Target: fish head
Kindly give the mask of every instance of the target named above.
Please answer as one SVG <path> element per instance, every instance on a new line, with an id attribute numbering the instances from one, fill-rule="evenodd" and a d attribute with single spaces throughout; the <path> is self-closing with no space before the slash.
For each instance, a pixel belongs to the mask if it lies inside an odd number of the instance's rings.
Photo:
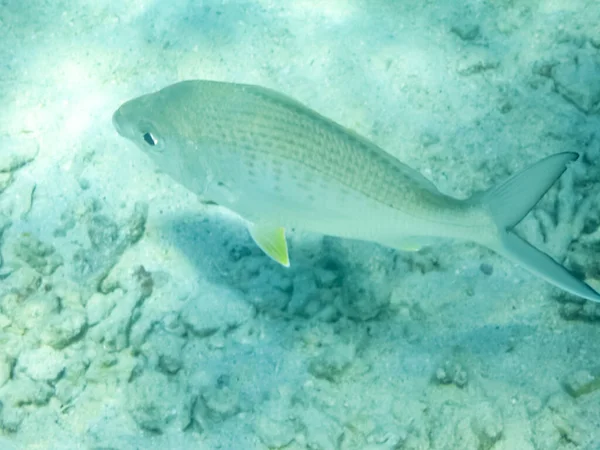
<path id="1" fill-rule="evenodd" d="M 167 88 L 160 91 L 138 97 L 124 103 L 114 113 L 112 119 L 113 124 L 118 134 L 134 143 L 138 148 L 152 159 L 159 169 L 198 194 L 202 194 L 203 187 L 209 177 L 209 171 L 205 152 L 203 152 L 202 137 L 198 132 L 202 126 L 190 118 L 190 100 L 182 89 L 176 90 Z"/>
<path id="2" fill-rule="evenodd" d="M 167 131 L 174 128 L 170 118 L 161 111 L 154 94 L 149 94 L 128 101 L 119 107 L 113 115 L 112 122 L 119 135 L 131 141 L 141 150 L 148 155 L 160 165 L 168 158 L 168 153 L 174 151 L 173 132 Z"/>

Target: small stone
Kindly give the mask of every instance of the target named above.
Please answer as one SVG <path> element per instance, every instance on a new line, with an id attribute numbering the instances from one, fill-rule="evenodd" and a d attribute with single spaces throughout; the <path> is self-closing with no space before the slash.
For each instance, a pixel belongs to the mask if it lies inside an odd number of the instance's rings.
<path id="1" fill-rule="evenodd" d="M 57 349 L 62 349 L 69 345 L 82 335 L 86 326 L 86 317 L 84 313 L 80 311 L 70 310 L 63 310 L 61 313 L 51 318 L 41 336 L 42 342 Z"/>
<path id="2" fill-rule="evenodd" d="M 152 363 L 157 364 L 160 370 L 168 374 L 174 374 L 178 372 L 183 365 L 182 354 L 182 349 L 186 342 L 186 338 L 167 332 L 160 328 L 156 327 L 141 347 L 141 351 Z"/>
<path id="3" fill-rule="evenodd" d="M 90 181 L 84 178 L 79 178 L 78 181 L 79 185 L 82 190 L 88 190 L 90 187 Z"/>
<path id="4" fill-rule="evenodd" d="M 13 361 L 6 355 L 0 355 L 0 388 L 6 384 L 10 380 L 12 371 Z"/>
<path id="5" fill-rule="evenodd" d="M 74 383 L 73 381 L 65 379 L 60 379 L 56 384 L 55 391 L 55 395 L 58 400 L 64 405 L 68 405 L 78 396 L 82 393 L 86 385 L 82 383 Z"/>
<path id="6" fill-rule="evenodd" d="M 0 172 L 12 172 L 24 166 L 34 160 L 38 153 L 39 147 L 35 139 L 13 135 L 0 135 L 0 148 L 2 148 L 2 152 L 0 152 Z"/>
<path id="7" fill-rule="evenodd" d="M 93 326 L 100 322 L 110 315 L 116 304 L 117 298 L 123 295 L 118 291 L 114 291 L 105 295 L 98 293 L 94 293 L 88 300 L 86 307 L 87 319 L 89 326 Z"/>
<path id="8" fill-rule="evenodd" d="M 456 24 L 451 27 L 451 31 L 457 35 L 461 40 L 466 41 L 470 41 L 475 39 L 479 36 L 480 30 L 479 26 L 476 24 L 464 22 L 466 23 L 462 23 Z"/>
<path id="9" fill-rule="evenodd" d="M 559 311 L 560 315 L 567 320 L 574 320 L 580 318 L 582 313 L 582 304 L 568 302 L 561 305 Z"/>
<path id="10" fill-rule="evenodd" d="M 308 271 L 303 271 L 295 276 L 293 280 L 293 289 L 290 301 L 287 307 L 287 311 L 291 314 L 309 317 L 314 314 L 309 314 L 308 307 L 312 301 L 318 301 L 319 292 L 314 274 Z"/>
<path id="11" fill-rule="evenodd" d="M 129 412 L 138 425 L 145 430 L 157 432 L 163 432 L 172 424 L 179 430 L 185 429 L 190 423 L 191 400 L 189 394 L 184 391 L 179 383 L 172 381 L 165 375 L 155 372 L 145 372 L 127 386 L 127 400 Z"/>
<path id="12" fill-rule="evenodd" d="M 59 299 L 54 295 L 50 293 L 44 293 L 40 292 L 23 300 L 17 296 L 14 305 L 7 302 L 2 304 L 8 308 L 3 309 L 8 316 L 13 316 L 13 320 L 18 326 L 27 330 L 32 330 L 37 331 L 42 329 L 46 324 L 48 318 L 57 313 L 60 307 Z"/>
<path id="13" fill-rule="evenodd" d="M 88 225 L 88 235 L 93 249 L 98 250 L 111 250 L 117 247 L 119 235 L 119 228 L 117 224 L 107 216 L 101 214 L 92 215 Z"/>
<path id="14" fill-rule="evenodd" d="M 420 138 L 420 142 L 422 146 L 426 148 L 439 143 L 440 142 L 440 138 L 436 133 L 430 132 L 425 132 L 421 134 Z"/>
<path id="15" fill-rule="evenodd" d="M 19 238 L 14 248 L 15 255 L 39 273 L 43 275 L 51 275 L 63 262 L 62 257 L 56 253 L 54 247 L 41 241 L 29 233 L 23 233 Z"/>
<path id="16" fill-rule="evenodd" d="M 499 411 L 498 411 L 487 404 L 477 406 L 477 413 L 473 418 L 471 422 L 472 429 L 479 441 L 479 449 L 492 449 L 495 443 L 501 439 L 504 429 L 503 419 Z"/>
<path id="17" fill-rule="evenodd" d="M 341 295 L 336 296 L 334 303 L 343 316 L 356 320 L 365 321 L 373 319 L 376 317 L 389 306 L 392 292 L 389 283 L 383 282 L 386 275 L 384 272 L 370 273 L 368 275 L 369 280 L 367 280 L 367 272 L 355 270 L 351 274 L 345 277 L 341 292 Z"/>
<path id="18" fill-rule="evenodd" d="M 211 387 L 201 394 L 201 398 L 209 413 L 210 418 L 214 421 L 222 421 L 240 412 L 240 406 L 239 393 L 228 386 L 221 387 Z"/>
<path id="19" fill-rule="evenodd" d="M 11 172 L 0 172 L 0 193 L 1 193 L 9 187 L 12 183 L 14 179 L 14 178 Z"/>
<path id="20" fill-rule="evenodd" d="M 124 278 L 119 281 L 125 286 L 126 291 L 115 290 L 115 306 L 108 317 L 89 331 L 89 336 L 97 342 L 102 343 L 105 349 L 115 351 L 120 351 L 129 346 L 129 342 L 132 324 L 139 318 L 139 312 L 142 307 L 145 300 L 151 293 L 153 288 L 153 283 L 151 275 L 141 266 L 134 269 L 129 278 Z"/>
<path id="21" fill-rule="evenodd" d="M 132 215 L 124 226 L 124 231 L 125 239 L 129 245 L 136 243 L 144 235 L 148 214 L 148 204 L 143 202 L 135 202 L 134 211 Z"/>
<path id="22" fill-rule="evenodd" d="M 595 112 L 600 101 L 600 57 L 598 57 L 597 52 L 592 52 L 585 50 L 581 50 L 570 60 L 554 66 L 551 73 L 558 89 L 562 96 L 581 110 L 587 113 Z"/>
<path id="23" fill-rule="evenodd" d="M 255 313 L 253 307 L 244 301 L 241 295 L 234 291 L 225 287 L 217 286 L 211 286 L 206 292 L 190 298 L 188 302 L 183 308 L 181 314 L 181 318 L 187 327 L 197 335 L 203 337 L 209 336 L 221 329 L 225 330 L 239 327 L 239 326 L 253 317 Z"/>
<path id="24" fill-rule="evenodd" d="M 339 273 L 335 271 L 318 267 L 313 269 L 314 271 L 314 276 L 316 277 L 317 283 L 319 287 L 329 287 L 333 285 L 337 282 L 340 277 Z"/>
<path id="25" fill-rule="evenodd" d="M 332 382 L 337 382 L 349 367 L 356 356 L 356 347 L 351 344 L 341 344 L 328 349 L 320 355 L 312 359 L 309 365 L 308 369 L 311 374 L 317 378 L 325 379 Z"/>
<path id="26" fill-rule="evenodd" d="M 22 352 L 18 359 L 16 367 L 17 372 L 24 373 L 32 379 L 36 381 L 54 381 L 59 377 L 65 368 L 66 364 L 64 357 L 61 353 L 49 347 L 42 347 L 32 350 L 27 350 Z"/>
<path id="27" fill-rule="evenodd" d="M 458 387 L 462 388 L 467 385 L 468 381 L 468 375 L 466 371 L 461 364 L 457 363 L 453 363 L 450 361 L 446 361 L 443 366 L 436 369 L 435 375 L 435 379 L 438 383 L 443 384 L 453 384 Z"/>
<path id="28" fill-rule="evenodd" d="M 579 370 L 567 376 L 564 382 L 564 387 L 567 392 L 570 395 L 575 398 L 588 394 L 600 389 L 600 368 L 593 371 L 585 370 Z"/>
<path id="29" fill-rule="evenodd" d="M 94 357 L 85 374 L 85 379 L 91 383 L 105 383 L 109 380 L 120 383 L 125 383 L 129 382 L 136 367 L 137 362 L 130 352 L 123 352 L 117 355 L 110 353 L 104 353 Z"/>
<path id="30" fill-rule="evenodd" d="M 480 266 L 480 268 L 481 272 L 488 276 L 493 274 L 493 266 L 490 264 L 486 263 L 482 263 Z"/>
<path id="31" fill-rule="evenodd" d="M 291 421 L 276 421 L 270 418 L 261 415 L 255 426 L 255 432 L 264 445 L 269 448 L 284 448 L 291 444 L 295 437 L 296 433 L 296 429 Z"/>
<path id="32" fill-rule="evenodd" d="M 500 62 L 486 54 L 478 54 L 476 51 L 465 56 L 458 64 L 457 71 L 461 76 L 470 76 L 479 74 L 487 71 L 494 70 L 500 67 Z"/>
<path id="33" fill-rule="evenodd" d="M 12 320 L 10 318 L 3 314 L 0 314 L 0 330 L 3 330 L 10 326 L 12 324 Z"/>
<path id="34" fill-rule="evenodd" d="M 5 431 L 9 433 L 16 433 L 19 429 L 20 426 L 26 415 L 25 411 L 20 408 L 8 406 L 5 406 L 2 411 L 0 422 L 0 427 Z"/>
<path id="35" fill-rule="evenodd" d="M 19 378 L 10 381 L 3 387 L 0 396 L 1 401 L 11 406 L 20 406 L 33 404 L 38 406 L 45 405 L 49 401 L 53 394 L 53 390 L 46 382 L 39 382 L 26 378 Z"/>

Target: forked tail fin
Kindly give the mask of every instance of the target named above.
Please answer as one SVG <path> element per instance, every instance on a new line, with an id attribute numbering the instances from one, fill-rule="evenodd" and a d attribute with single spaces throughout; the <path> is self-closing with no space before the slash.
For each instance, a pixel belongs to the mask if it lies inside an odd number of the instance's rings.
<path id="1" fill-rule="evenodd" d="M 499 232 L 497 242 L 485 243 L 490 248 L 558 287 L 573 294 L 589 300 L 600 302 L 600 294 L 584 282 L 577 278 L 564 267 L 547 254 L 537 249 L 516 235 L 512 230 L 535 205 L 567 168 L 567 164 L 578 159 L 578 154 L 570 152 L 564 152 L 547 157 L 518 173 L 514 175 L 504 182 L 481 195 L 477 199 L 490 214 L 497 226 Z"/>

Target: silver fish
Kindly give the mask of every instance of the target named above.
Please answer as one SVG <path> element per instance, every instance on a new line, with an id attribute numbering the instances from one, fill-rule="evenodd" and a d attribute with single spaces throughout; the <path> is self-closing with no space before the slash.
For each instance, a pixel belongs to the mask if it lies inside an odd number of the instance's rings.
<path id="1" fill-rule="evenodd" d="M 434 238 L 448 238 L 473 241 L 495 251 L 566 291 L 589 300 L 600 301 L 600 294 L 551 258 L 516 235 L 512 230 L 535 205 L 578 155 L 571 152 L 560 153 L 544 158 L 489 190 L 464 201 L 440 193 L 430 181 L 371 142 L 283 94 L 257 86 L 198 80 L 190 80 L 171 85 L 159 91 L 127 101 L 114 113 L 113 124 L 120 135 L 132 141 L 153 159 L 162 170 L 205 200 L 224 206 L 245 219 L 252 238 L 264 252 L 284 266 L 290 266 L 284 230 L 292 227 L 334 236 L 371 241 L 402 250 L 416 250 Z"/>

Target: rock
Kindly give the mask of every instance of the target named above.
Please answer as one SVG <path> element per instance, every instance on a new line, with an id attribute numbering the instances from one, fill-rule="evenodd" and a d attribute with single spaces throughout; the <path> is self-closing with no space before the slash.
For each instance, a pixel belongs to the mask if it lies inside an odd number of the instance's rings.
<path id="1" fill-rule="evenodd" d="M 1 237 L 5 230 L 11 226 L 12 222 L 10 218 L 6 215 L 4 213 L 0 212 L 0 237 Z"/>
<path id="2" fill-rule="evenodd" d="M 201 395 L 201 400 L 208 411 L 211 419 L 217 423 L 237 414 L 240 410 L 239 392 L 236 390 L 228 386 L 215 387 L 217 386 L 206 389 Z"/>
<path id="3" fill-rule="evenodd" d="M 6 355 L 0 355 L 0 388 L 6 384 L 10 380 L 13 364 L 13 360 Z"/>
<path id="4" fill-rule="evenodd" d="M 576 398 L 593 392 L 600 389 L 600 369 L 593 370 L 579 370 L 567 376 L 563 384 L 565 389 L 572 397 Z"/>
<path id="5" fill-rule="evenodd" d="M 90 240 L 92 248 L 96 250 L 108 251 L 112 250 L 117 246 L 119 237 L 119 227 L 113 220 L 102 214 L 95 214 L 90 218 L 88 225 L 88 236 Z"/>
<path id="6" fill-rule="evenodd" d="M 484 72 L 496 69 L 500 67 L 500 62 L 486 53 L 470 52 L 462 58 L 458 64 L 457 71 L 461 76 L 468 76 L 477 75 Z"/>
<path id="7" fill-rule="evenodd" d="M 313 272 L 307 271 L 302 271 L 302 272 L 293 277 L 293 288 L 290 301 L 287 307 L 287 311 L 291 314 L 298 315 L 306 317 L 310 317 L 319 311 L 322 307 L 320 300 L 319 290 L 317 286 L 317 281 Z"/>
<path id="8" fill-rule="evenodd" d="M 257 310 L 264 311 L 281 311 L 285 309 L 290 300 L 290 295 L 292 288 L 292 274 L 288 272 L 282 271 L 282 268 L 272 264 L 265 264 L 264 256 L 260 254 L 257 256 L 252 255 L 244 258 L 244 262 L 238 276 L 237 284 L 244 294 L 244 298 L 254 306 Z"/>
<path id="9" fill-rule="evenodd" d="M 8 406 L 5 406 L 2 411 L 0 422 L 0 427 L 5 431 L 9 433 L 16 433 L 19 429 L 20 426 L 26 415 L 25 411 L 20 408 Z"/>
<path id="10" fill-rule="evenodd" d="M 167 332 L 157 326 L 141 347 L 141 350 L 151 364 L 168 374 L 174 374 L 181 368 L 183 363 L 182 358 L 182 349 L 186 342 L 186 338 Z"/>
<path id="11" fill-rule="evenodd" d="M 266 447 L 271 448 L 286 448 L 294 439 L 297 431 L 293 421 L 281 420 L 275 420 L 265 416 L 260 416 L 255 425 L 255 433 Z"/>
<path id="12" fill-rule="evenodd" d="M 63 259 L 60 255 L 56 253 L 53 246 L 42 242 L 31 234 L 27 233 L 23 233 L 18 239 L 14 249 L 15 255 L 39 273 L 43 275 L 51 275 L 63 263 Z"/>
<path id="13" fill-rule="evenodd" d="M 579 299 L 575 299 L 577 302 L 568 301 L 560 305 L 559 312 L 564 319 L 569 320 L 579 320 L 593 322 L 600 320 L 600 305 L 591 301 L 582 303 L 579 303 Z"/>
<path id="14" fill-rule="evenodd" d="M 438 368 L 435 373 L 435 379 L 438 383 L 443 384 L 453 384 L 461 388 L 467 385 L 468 381 L 468 376 L 467 371 L 463 368 L 461 364 L 449 361 L 445 361 L 442 367 Z"/>
<path id="15" fill-rule="evenodd" d="M 125 351 L 118 354 L 112 353 L 101 353 L 91 358 L 92 362 L 85 373 L 85 378 L 88 382 L 100 384 L 107 383 L 116 383 L 120 384 L 129 382 L 136 367 L 137 361 L 130 351 Z"/>
<path id="16" fill-rule="evenodd" d="M 84 332 L 86 325 L 86 315 L 81 311 L 67 309 L 56 315 L 50 319 L 44 330 L 41 334 L 41 338 L 42 342 L 57 349 L 62 349 L 69 345 L 79 338 Z"/>
<path id="17" fill-rule="evenodd" d="M 14 179 L 12 173 L 8 172 L 4 173 L 0 172 L 0 193 L 1 193 L 9 187 L 12 183 Z"/>
<path id="18" fill-rule="evenodd" d="M 349 367 L 356 356 L 356 347 L 352 344 L 341 344 L 330 347 L 321 354 L 313 358 L 310 362 L 308 368 L 309 373 L 318 378 L 327 380 L 333 382 L 337 382 Z"/>
<path id="19" fill-rule="evenodd" d="M 115 306 L 108 317 L 103 321 L 97 324 L 89 333 L 90 337 L 97 342 L 102 342 L 107 350 L 119 351 L 125 348 L 129 345 L 129 340 L 132 324 L 139 318 L 139 310 L 142 306 L 146 298 L 152 293 L 153 283 L 151 275 L 145 271 L 143 267 L 139 266 L 130 273 L 130 277 L 121 281 L 127 291 L 115 291 Z"/>
<path id="20" fill-rule="evenodd" d="M 340 295 L 337 295 L 334 302 L 336 307 L 343 316 L 356 320 L 366 321 L 376 317 L 389 306 L 392 293 L 390 284 L 384 281 L 386 275 L 384 272 L 370 273 L 365 271 L 353 270 L 351 274 L 347 275 L 344 279 Z"/>
<path id="21" fill-rule="evenodd" d="M 473 431 L 472 423 L 472 419 L 469 415 L 469 410 L 460 405 L 455 402 L 445 402 L 436 408 L 431 408 L 429 423 L 429 446 L 425 448 L 442 449 L 463 449 L 473 450 L 486 449 L 488 448 L 479 446 L 479 439 Z"/>
<path id="22" fill-rule="evenodd" d="M 131 245 L 139 241 L 144 233 L 148 215 L 148 204 L 143 202 L 135 202 L 134 211 L 126 223 L 123 227 L 124 231 L 123 234 L 125 242 L 129 245 Z"/>
<path id="23" fill-rule="evenodd" d="M 173 426 L 178 430 L 183 430 L 189 425 L 191 416 L 191 402 L 190 397 L 180 384 L 157 372 L 145 372 L 128 385 L 126 393 L 129 413 L 139 426 L 146 430 L 161 433 L 165 431 L 168 427 Z"/>
<path id="24" fill-rule="evenodd" d="M 15 303 L 10 305 L 8 301 L 2 306 L 7 306 L 5 313 L 10 317 L 12 316 L 16 325 L 26 330 L 32 330 L 39 333 L 46 325 L 48 318 L 58 313 L 60 306 L 59 298 L 51 293 L 38 292 L 25 300 L 19 300 L 19 296 L 14 299 Z"/>
<path id="25" fill-rule="evenodd" d="M 455 33 L 461 40 L 466 41 L 470 41 L 476 39 L 480 33 L 480 29 L 478 25 L 473 23 L 467 22 L 463 22 L 455 24 L 451 28 L 451 32 Z"/>
<path id="26" fill-rule="evenodd" d="M 581 50 L 570 60 L 559 64 L 553 67 L 551 71 L 551 75 L 560 94 L 567 100 L 586 113 L 591 113 L 596 111 L 600 102 L 600 58 L 597 51 Z"/>
<path id="27" fill-rule="evenodd" d="M 42 283 L 42 277 L 34 270 L 27 266 L 23 266 L 13 271 L 8 276 L 6 280 L 0 283 L 0 293 L 5 293 L 16 296 L 22 301 L 36 292 L 40 287 Z M 8 311 L 11 307 L 5 307 L 5 302 L 0 302 L 0 306 L 6 315 L 13 316 Z"/>
<path id="28" fill-rule="evenodd" d="M 53 394 L 53 390 L 46 382 L 38 382 L 25 377 L 21 377 L 10 381 L 4 386 L 0 392 L 0 398 L 4 404 L 17 407 L 32 404 L 38 406 L 45 405 L 49 401 Z"/>
<path id="29" fill-rule="evenodd" d="M 39 150 L 39 145 L 33 138 L 21 137 L 13 135 L 0 135 L 0 148 L 2 148 L 2 152 L 0 152 L 0 172 L 11 172 L 21 168 L 35 159 Z"/>
<path id="30" fill-rule="evenodd" d="M 94 293 L 88 300 L 86 305 L 87 321 L 89 326 L 94 326 L 110 315 L 116 304 L 117 299 L 121 298 L 122 292 L 117 290 L 104 295 L 100 293 Z"/>
<path id="31" fill-rule="evenodd" d="M 472 430 L 479 440 L 479 449 L 492 449 L 496 443 L 501 439 L 504 429 L 503 419 L 499 411 L 486 403 L 475 408 L 477 412 L 473 417 L 471 423 Z"/>
<path id="32" fill-rule="evenodd" d="M 41 347 L 37 349 L 23 351 L 17 360 L 16 371 L 24 374 L 36 381 L 54 381 L 59 377 L 65 368 L 66 364 L 63 354 L 49 347 Z"/>
<path id="33" fill-rule="evenodd" d="M 207 286 L 204 292 L 192 296 L 182 310 L 181 315 L 181 319 L 190 330 L 197 335 L 203 337 L 207 337 L 221 329 L 225 330 L 235 328 L 254 317 L 255 313 L 254 308 L 243 300 L 241 295 L 231 289 L 221 286 Z"/>
<path id="34" fill-rule="evenodd" d="M 440 142 L 440 138 L 438 134 L 434 132 L 429 131 L 425 131 L 427 132 L 424 132 L 420 135 L 419 140 L 422 146 L 426 148 L 439 143 Z"/>
<path id="35" fill-rule="evenodd" d="M 79 354 L 76 356 L 80 359 L 70 359 L 63 376 L 59 380 L 55 386 L 55 395 L 59 401 L 63 404 L 63 407 L 72 403 L 74 399 L 80 395 L 84 390 L 86 386 L 85 379 L 85 374 L 91 362 L 83 355 Z"/>
<path id="36" fill-rule="evenodd" d="M 12 320 L 8 317 L 5 315 L 0 313 L 0 330 L 4 330 L 9 327 L 12 323 Z"/>
<path id="37" fill-rule="evenodd" d="M 143 203 L 136 203 L 133 214 L 121 227 L 112 219 L 104 214 L 98 213 L 99 207 L 94 205 L 91 209 L 91 217 L 87 220 L 88 236 L 91 244 L 90 248 L 81 248 L 73 254 L 72 274 L 80 283 L 92 285 L 95 291 L 100 286 L 101 293 L 108 293 L 117 287 L 112 285 L 108 286 L 104 283 L 106 277 L 118 262 L 120 257 L 128 247 L 139 240 L 143 234 L 147 217 L 147 205 Z M 58 232 L 63 232 L 60 228 Z"/>

